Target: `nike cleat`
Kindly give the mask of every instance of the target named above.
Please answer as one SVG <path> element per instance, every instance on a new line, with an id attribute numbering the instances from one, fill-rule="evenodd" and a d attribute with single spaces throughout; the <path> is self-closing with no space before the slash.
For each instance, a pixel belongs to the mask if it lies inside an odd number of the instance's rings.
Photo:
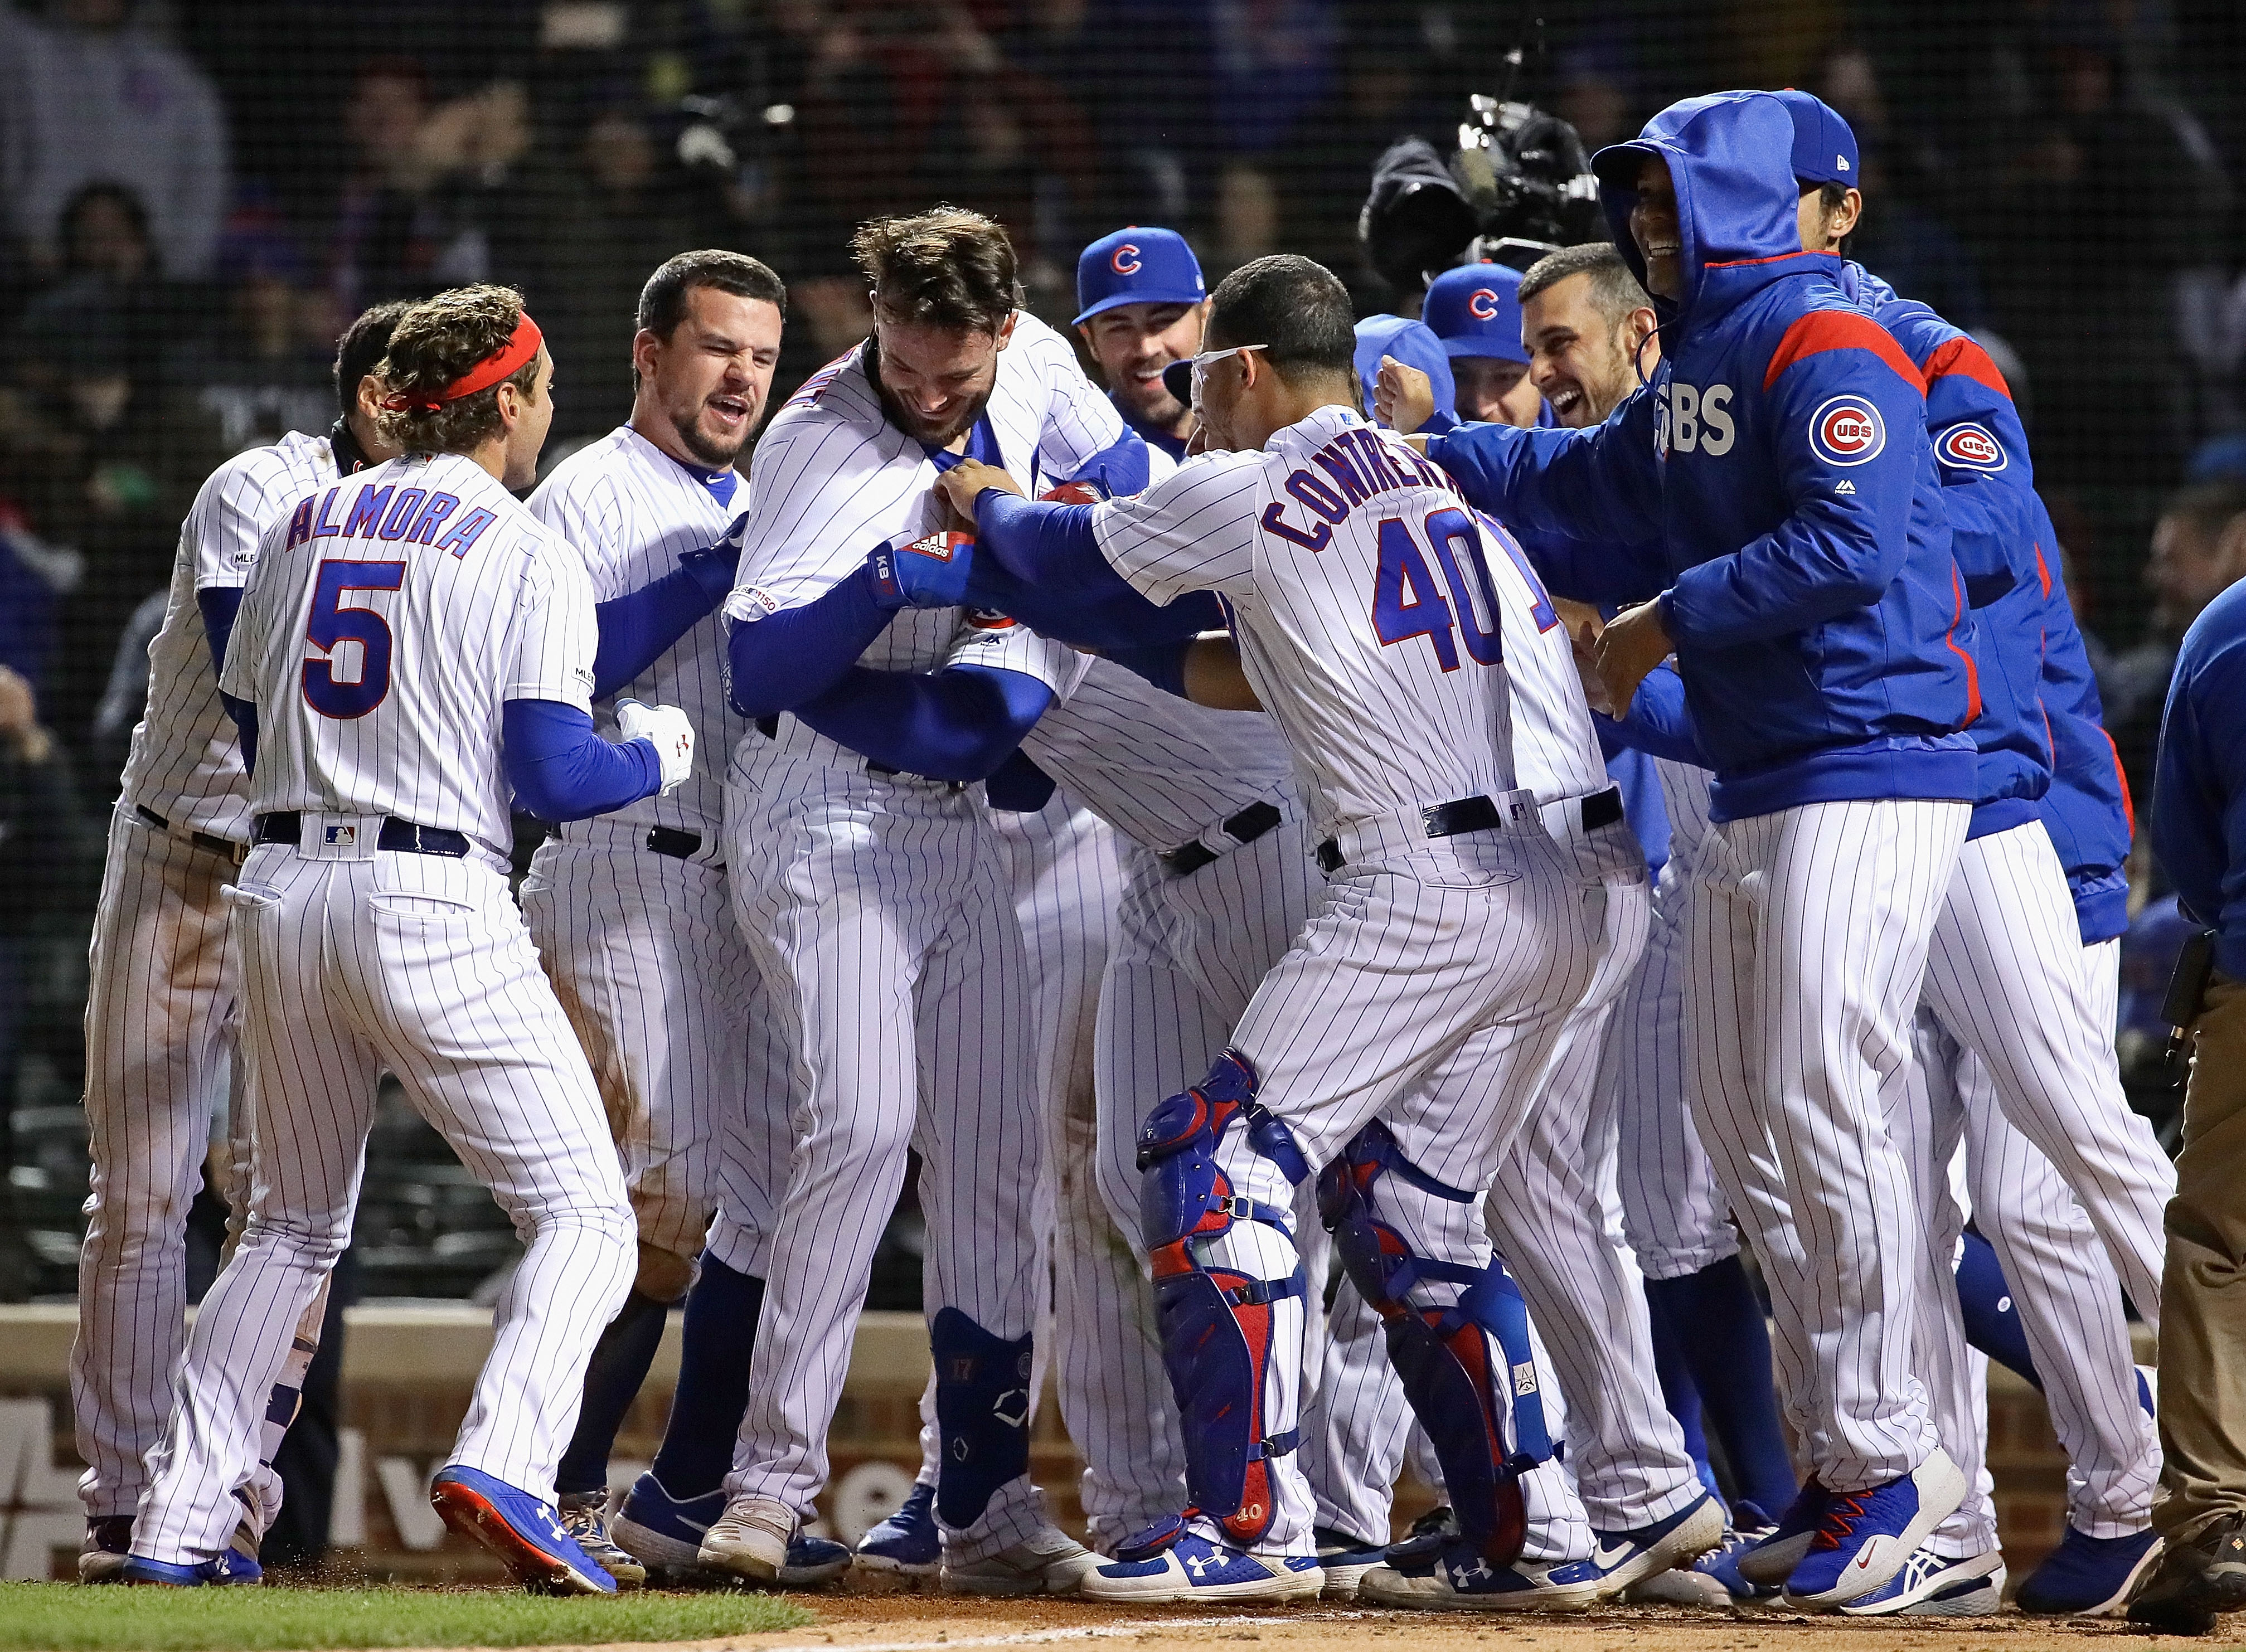
<path id="1" fill-rule="evenodd" d="M 1722 1544 L 1725 1519 L 1721 1504 L 1712 1494 L 1703 1492 L 1691 1505 L 1659 1520 L 1626 1532 L 1593 1532 L 1595 1548 L 1589 1562 L 1602 1573 L 1602 1597 L 1618 1595 L 1642 1579 L 1680 1567 L 1688 1567 L 1694 1559 Z"/>
<path id="2" fill-rule="evenodd" d="M 1961 1504 L 1966 1487 L 1964 1474 L 1938 1446 L 1913 1472 L 1864 1491 L 1831 1496 L 1806 1554 L 1787 1578 L 1784 1601 L 1792 1609 L 1816 1610 L 1841 1606 L 1877 1591 L 1904 1567 L 1922 1542 Z"/>
<path id="3" fill-rule="evenodd" d="M 941 1543 L 935 1508 L 935 1486 L 918 1482 L 896 1510 L 866 1533 L 855 1548 L 855 1566 L 860 1571 L 876 1576 L 892 1576 L 911 1587 L 938 1578 L 941 1569 Z"/>
<path id="4" fill-rule="evenodd" d="M 1389 1552 L 1386 1546 L 1368 1544 L 1352 1535 L 1331 1527 L 1320 1526 L 1313 1531 L 1317 1556 L 1325 1577 L 1323 1596 L 1330 1600 L 1355 1600 L 1362 1577 L 1375 1567 L 1385 1562 Z"/>

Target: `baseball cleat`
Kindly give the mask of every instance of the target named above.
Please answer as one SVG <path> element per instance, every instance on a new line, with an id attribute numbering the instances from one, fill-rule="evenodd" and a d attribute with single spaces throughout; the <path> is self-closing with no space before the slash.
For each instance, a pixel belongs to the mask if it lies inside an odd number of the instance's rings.
<path id="1" fill-rule="evenodd" d="M 935 1486 L 919 1482 L 895 1511 L 865 1533 L 855 1548 L 855 1567 L 870 1574 L 892 1576 L 910 1586 L 937 1578 L 941 1569 L 941 1544 L 935 1509 Z"/>
<path id="2" fill-rule="evenodd" d="M 1876 1592 L 1906 1566 L 1915 1550 L 1961 1504 L 1966 1487 L 1963 1472 L 1938 1446 L 1911 1472 L 1861 1492 L 1832 1494 L 1805 1556 L 1787 1577 L 1784 1601 L 1790 1608 L 1812 1610 L 1840 1606 Z"/>
<path id="3" fill-rule="evenodd" d="M 609 1527 L 612 1539 L 661 1581 L 678 1586 L 731 1581 L 732 1574 L 711 1574 L 699 1560 L 701 1545 L 709 1527 L 724 1514 L 728 1499 L 722 1488 L 684 1499 L 672 1498 L 650 1472 L 641 1473 Z M 809 1587 L 831 1581 L 851 1567 L 851 1553 L 844 1545 L 800 1533 L 788 1545 L 786 1559 L 774 1582 L 779 1587 Z"/>
<path id="4" fill-rule="evenodd" d="M 118 1581 L 128 1585 L 170 1587 L 237 1586 L 260 1584 L 263 1574 L 256 1562 L 230 1549 L 200 1563 L 167 1563 L 136 1555 L 126 1556 L 118 1574 Z"/>
<path id="5" fill-rule="evenodd" d="M 1709 1574 L 1689 1567 L 1675 1567 L 1645 1576 L 1624 1590 L 1620 1597 L 1623 1603 L 1667 1605 L 1698 1608 L 1730 1609 L 1735 1604 L 1727 1587 Z"/>
<path id="6" fill-rule="evenodd" d="M 1417 1518 L 1404 1540 L 1389 1546 L 1384 1563 L 1395 1569 L 1410 1570 L 1433 1564 L 1448 1546 L 1460 1540 L 1463 1535 L 1450 1506 L 1437 1506 Z"/>
<path id="7" fill-rule="evenodd" d="M 986 1596 L 1017 1596 L 1040 1594 L 1072 1595 L 1078 1594 L 1085 1577 L 1102 1563 L 1101 1558 L 1048 1525 L 1028 1538 L 981 1560 L 957 1564 L 946 1561 L 941 1567 L 940 1583 L 943 1592 Z"/>
<path id="8" fill-rule="evenodd" d="M 2118 1615 L 2140 1581 L 2157 1565 L 2161 1548 L 2161 1539 L 2150 1530 L 2112 1539 L 2094 1539 L 2069 1525 L 2061 1543 L 2023 1583 L 2014 1599 L 2021 1612 L 2031 1615 L 2091 1617 Z"/>
<path id="9" fill-rule="evenodd" d="M 477 1469 L 454 1464 L 441 1470 L 431 1482 L 430 1500 L 447 1526 L 493 1551 L 525 1587 L 537 1594 L 613 1594 L 616 1581 L 572 1539 L 554 1506 Z"/>
<path id="10" fill-rule="evenodd" d="M 1987 1615 L 2001 1610 L 2005 1574 L 2000 1552 L 1993 1551 L 1963 1559 L 1938 1556 L 1922 1547 L 1911 1553 L 1903 1565 L 1884 1585 L 1840 1607 L 1841 1615 L 1856 1617 L 1888 1615 L 1953 1617 Z"/>
<path id="11" fill-rule="evenodd" d="M 612 1577 L 620 1591 L 642 1587 L 647 1581 L 647 1567 L 614 1541 L 608 1528 L 606 1492 L 562 1494 L 557 1499 L 557 1509 L 562 1526 L 582 1550 Z"/>
<path id="12" fill-rule="evenodd" d="M 1733 1527 L 1727 1529 L 1720 1546 L 1695 1560 L 1691 1568 L 1695 1574 L 1714 1581 L 1734 1603 L 1751 1602 L 1776 1597 L 1781 1586 L 1756 1584 L 1741 1575 L 1739 1563 L 1743 1555 L 1767 1540 L 1778 1529 L 1755 1504 L 1743 1500 L 1732 1506 Z"/>
<path id="13" fill-rule="evenodd" d="M 1358 1589 L 1359 1604 L 1453 1611 L 1563 1611 L 1586 1608 L 1600 1597 L 1604 1581 L 1600 1569 L 1589 1560 L 1542 1562 L 1520 1561 L 1509 1567 L 1494 1567 L 1474 1546 L 1460 1541 L 1450 1544 L 1438 1559 L 1414 1562 L 1408 1572 L 1387 1564 L 1366 1571 Z"/>
<path id="14" fill-rule="evenodd" d="M 1644 1578 L 1684 1565 L 1722 1543 L 1724 1530 L 1723 1507 L 1713 1495 L 1704 1491 L 1691 1505 L 1657 1521 L 1624 1532 L 1593 1532 L 1595 1547 L 1590 1563 L 1601 1571 L 1603 1596 L 1617 1595 Z"/>
<path id="15" fill-rule="evenodd" d="M 129 1552 L 134 1517 L 128 1515 L 89 1519 L 77 1566 L 78 1580 L 83 1584 L 102 1584 L 119 1581 Z"/>
<path id="16" fill-rule="evenodd" d="M 777 1499 L 745 1494 L 729 1499 L 721 1516 L 708 1527 L 696 1556 L 698 1566 L 762 1583 L 777 1583 L 798 1519 L 792 1507 Z"/>
<path id="17" fill-rule="evenodd" d="M 1734 1565 L 1740 1578 L 1749 1584 L 1766 1587 L 1781 1586 L 1807 1553 L 1811 1540 L 1823 1518 L 1830 1495 L 1814 1477 L 1806 1483 L 1772 1529 L 1738 1553 Z"/>
<path id="18" fill-rule="evenodd" d="M 1171 1601 L 1212 1602 L 1315 1599 L 1324 1587 L 1324 1575 L 1315 1557 L 1259 1553 L 1229 1547 L 1188 1527 L 1149 1558 L 1099 1565 L 1083 1579 L 1079 1591 L 1086 1599 L 1143 1603 Z"/>
<path id="19" fill-rule="evenodd" d="M 1325 1578 L 1323 1593 L 1325 1599 L 1347 1601 L 1356 1599 L 1363 1575 L 1385 1561 L 1390 1552 L 1385 1545 L 1369 1544 L 1352 1535 L 1332 1527 L 1319 1526 L 1313 1531 L 1317 1556 Z"/>

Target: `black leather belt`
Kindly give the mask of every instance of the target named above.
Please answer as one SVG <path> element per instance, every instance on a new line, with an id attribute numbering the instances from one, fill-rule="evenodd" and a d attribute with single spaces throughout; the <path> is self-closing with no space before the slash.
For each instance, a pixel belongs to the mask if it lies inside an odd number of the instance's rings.
<path id="1" fill-rule="evenodd" d="M 455 831 L 422 826 L 392 816 L 385 819 L 379 830 L 377 848 L 386 852 L 425 853 L 450 858 L 463 858 L 469 853 L 470 841 L 466 835 Z M 254 841 L 259 844 L 302 844 L 302 817 L 298 812 L 277 812 L 256 817 Z"/>
<path id="2" fill-rule="evenodd" d="M 219 835 L 196 829 L 187 835 L 194 846 L 223 856 L 239 864 L 245 852 L 245 846 Z M 168 833 L 173 830 L 167 819 L 142 806 L 135 805 L 134 811 L 137 818 L 145 824 Z"/>
<path id="3" fill-rule="evenodd" d="M 1605 791 L 1581 799 L 1580 816 L 1582 829 L 1587 833 L 1597 830 L 1623 819 L 1625 812 L 1619 787 L 1610 787 Z"/>
<path id="4" fill-rule="evenodd" d="M 1480 795 L 1428 806 L 1420 811 L 1426 837 L 1431 840 L 1494 828 L 1506 822 L 1496 803 L 1487 795 Z M 1330 875 L 1345 864 L 1337 840 L 1330 838 L 1318 845 L 1314 854 L 1321 871 Z M 1616 792 L 1616 807 L 1619 810 L 1619 792 Z"/>
<path id="5" fill-rule="evenodd" d="M 690 859 L 701 848 L 703 840 L 698 833 L 676 829 L 656 826 L 650 829 L 645 840 L 645 847 L 653 853 L 680 860 Z"/>
<path id="6" fill-rule="evenodd" d="M 1242 846 L 1254 841 L 1279 826 L 1283 818 L 1280 809 L 1266 799 L 1251 805 L 1222 821 L 1222 830 Z M 1196 839 L 1157 856 L 1165 871 L 1176 877 L 1188 876 L 1222 857 Z"/>

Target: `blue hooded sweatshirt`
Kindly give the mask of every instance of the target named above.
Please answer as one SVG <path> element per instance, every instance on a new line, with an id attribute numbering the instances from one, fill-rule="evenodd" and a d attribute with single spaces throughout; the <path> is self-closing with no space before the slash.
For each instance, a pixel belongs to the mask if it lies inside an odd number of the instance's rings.
<path id="1" fill-rule="evenodd" d="M 1768 93 L 1733 92 L 1682 101 L 1652 120 L 1638 140 L 1600 152 L 1603 195 L 1623 256 L 1644 276 L 1626 226 L 1642 156 L 1667 160 L 1678 199 L 1685 291 L 1680 303 L 1655 302 L 1664 317 L 1664 358 L 1653 378 L 1597 429 L 1520 431 L 1479 424 L 1431 440 L 1429 450 L 1474 503 L 1528 532 L 1632 549 L 1641 566 L 1610 589 L 1616 597 L 1659 598 L 1695 723 L 1716 773 L 1711 814 L 1725 821 L 1824 800 L 1897 798 L 1972 802 L 1979 797 L 1975 741 L 1960 731 L 1981 714 L 1970 621 L 1925 427 L 1923 378 L 1899 345 L 1840 290 L 1838 259 L 1800 250 L 1789 112 Z"/>
<path id="2" fill-rule="evenodd" d="M 1971 727 L 1981 753 L 1981 790 L 1970 838 L 2041 817 L 2066 872 L 2085 944 L 2115 937 L 2127 928 L 2126 859 L 2134 826 L 2118 755 L 2104 728 L 2097 690 L 2059 568 L 2056 534 L 2035 489 L 2026 437 L 2002 372 L 1978 343 L 1922 303 L 1902 298 L 1882 279 L 1850 262 L 1842 269 L 1842 287 L 1901 343 L 1926 380 L 1928 426 L 1951 526 L 1953 550 L 1974 612 L 1985 715 Z M 2047 790 L 2034 771 L 2048 772 Z"/>

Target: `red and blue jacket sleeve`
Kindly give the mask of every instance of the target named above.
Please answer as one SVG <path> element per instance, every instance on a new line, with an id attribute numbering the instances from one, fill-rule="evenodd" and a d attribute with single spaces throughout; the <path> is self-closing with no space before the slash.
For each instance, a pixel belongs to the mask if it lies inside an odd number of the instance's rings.
<path id="1" fill-rule="evenodd" d="M 1564 535 L 1582 541 L 1630 545 L 1662 539 L 1662 483 L 1655 446 L 1656 400 L 1650 388 L 1642 388 L 1623 403 L 1603 425 L 1592 429 L 1521 429 L 1494 424 L 1469 424 L 1428 439 L 1427 456 L 1453 478 L 1470 503 L 1495 515 L 1516 533 Z"/>
<path id="2" fill-rule="evenodd" d="M 1769 462 L 1791 512 L 1781 524 L 1733 552 L 1686 569 L 1661 602 L 1671 638 L 1705 648 L 1730 647 L 1797 633 L 1877 602 L 1902 571 L 1908 555 L 1925 414 L 1923 384 L 1916 367 L 1889 332 L 1856 309 L 1813 310 L 1793 322 L 1773 352 L 1763 379 L 1759 424 Z"/>

